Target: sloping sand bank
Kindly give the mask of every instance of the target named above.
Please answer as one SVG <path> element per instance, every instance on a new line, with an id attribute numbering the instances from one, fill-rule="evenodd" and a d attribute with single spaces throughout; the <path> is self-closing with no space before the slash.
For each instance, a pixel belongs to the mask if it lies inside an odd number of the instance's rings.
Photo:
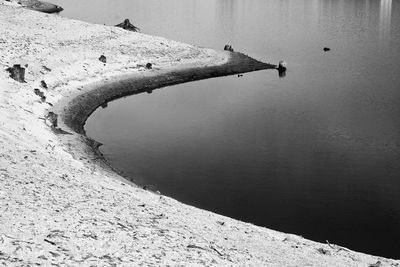
<path id="1" fill-rule="evenodd" d="M 179 265 L 326 266 L 367 266 L 380 262 L 382 266 L 398 266 L 400 262 L 355 252 L 338 246 L 313 242 L 294 235 L 286 234 L 248 224 L 186 205 L 167 197 L 143 190 L 127 183 L 117 174 L 104 166 L 86 145 L 86 138 L 78 134 L 55 134 L 47 124 L 46 115 L 51 108 L 69 108 L 68 103 L 79 95 L 89 93 L 101 84 L 117 82 L 125 77 L 143 77 L 192 68 L 201 69 L 207 66 L 220 66 L 228 62 L 230 58 L 228 53 L 205 49 L 160 38 L 126 31 L 117 28 L 80 22 L 6 5 L 0 0 L 0 146 L 0 263 L 7 266 L 51 265 L 74 266 L 138 266 Z M 5 69 L 14 64 L 27 65 L 25 83 L 19 83 L 10 78 Z M 33 92 L 38 88 L 46 97 L 45 103 Z M 151 71 L 143 67 L 148 61 L 154 65 Z M 98 60 L 101 55 L 108 57 L 106 64 Z M 68 125 L 60 124 L 61 129 L 69 131 Z M 42 79 L 47 85 L 47 90 L 41 83 Z"/>

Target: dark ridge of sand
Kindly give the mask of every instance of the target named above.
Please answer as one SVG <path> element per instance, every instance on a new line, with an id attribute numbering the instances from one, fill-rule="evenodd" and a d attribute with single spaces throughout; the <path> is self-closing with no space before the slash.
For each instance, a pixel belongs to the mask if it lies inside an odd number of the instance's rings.
<path id="1" fill-rule="evenodd" d="M 126 96 L 136 94 L 143 92 L 150 92 L 156 89 L 181 83 L 222 76 L 226 76 L 241 73 L 249 72 L 266 69 L 273 69 L 277 66 L 271 64 L 260 62 L 241 53 L 234 52 L 230 54 L 230 58 L 227 63 L 217 66 L 213 66 L 189 68 L 185 68 L 173 70 L 146 70 L 142 76 L 138 75 L 120 80 L 116 82 L 106 82 L 90 91 L 79 95 L 66 104 L 59 115 L 62 122 L 77 133 L 85 135 L 84 125 L 88 117 L 100 106 L 112 100 Z"/>

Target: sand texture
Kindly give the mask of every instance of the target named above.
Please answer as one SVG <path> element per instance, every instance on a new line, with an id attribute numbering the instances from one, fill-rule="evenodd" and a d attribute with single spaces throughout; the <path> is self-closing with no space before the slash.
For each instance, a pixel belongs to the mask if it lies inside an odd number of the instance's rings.
<path id="1" fill-rule="evenodd" d="M 313 242 L 294 235 L 282 233 L 245 223 L 186 205 L 157 193 L 147 191 L 130 184 L 112 170 L 86 145 L 88 141 L 60 120 L 61 131 L 50 128 L 51 120 L 47 115 L 50 109 L 61 113 L 69 108 L 72 101 L 81 94 L 88 94 L 101 84 L 118 81 L 127 77 L 131 80 L 177 71 L 224 65 L 232 58 L 228 52 L 210 50 L 108 26 L 90 24 L 25 9 L 16 4 L 0 0 L 0 239 L 0 264 L 7 266 L 165 266 L 226 266 L 367 266 L 380 262 L 378 266 L 399 266 L 400 262 L 359 253 L 338 246 Z M 15 64 L 26 66 L 25 83 L 18 82 L 10 78 L 6 69 Z M 99 60 L 101 54 L 106 57 L 106 64 Z M 150 70 L 144 67 L 148 62 L 154 67 Z M 47 99 L 41 100 L 38 91 L 42 92 Z"/>

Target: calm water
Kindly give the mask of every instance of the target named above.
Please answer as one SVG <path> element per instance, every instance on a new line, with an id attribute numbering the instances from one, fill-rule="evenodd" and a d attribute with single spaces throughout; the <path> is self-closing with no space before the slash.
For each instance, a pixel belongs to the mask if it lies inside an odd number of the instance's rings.
<path id="1" fill-rule="evenodd" d="M 106 109 L 99 109 L 89 119 L 86 126 L 88 134 L 104 144 L 100 149 L 112 164 L 126 173 L 136 182 L 187 203 L 246 221 L 278 230 L 295 233 L 314 240 L 335 243 L 361 251 L 400 259 L 400 2 L 388 0 L 182 0 L 118 0 L 64 1 L 51 1 L 64 6 L 63 16 L 112 25 L 128 18 L 144 32 L 194 44 L 220 49 L 228 42 L 233 48 L 265 61 L 275 63 L 282 58 L 288 62 L 289 69 L 285 78 L 279 78 L 275 71 L 263 71 L 247 74 L 239 78 L 235 76 L 208 80 L 171 87 L 111 102 Z M 331 47 L 331 51 L 326 53 L 321 50 L 325 46 Z"/>

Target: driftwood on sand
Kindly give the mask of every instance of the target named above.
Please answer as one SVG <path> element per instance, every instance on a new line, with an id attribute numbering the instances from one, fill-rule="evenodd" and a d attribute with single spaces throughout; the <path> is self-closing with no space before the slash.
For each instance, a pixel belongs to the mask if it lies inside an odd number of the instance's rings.
<path id="1" fill-rule="evenodd" d="M 116 27 L 120 27 L 126 30 L 137 32 L 141 30 L 140 29 L 132 24 L 130 23 L 129 19 L 125 19 L 122 23 L 115 25 Z"/>
<path id="2" fill-rule="evenodd" d="M 57 13 L 63 11 L 63 9 L 62 7 L 51 3 L 35 0 L 21 0 L 19 1 L 23 7 L 37 11 L 47 13 Z"/>

